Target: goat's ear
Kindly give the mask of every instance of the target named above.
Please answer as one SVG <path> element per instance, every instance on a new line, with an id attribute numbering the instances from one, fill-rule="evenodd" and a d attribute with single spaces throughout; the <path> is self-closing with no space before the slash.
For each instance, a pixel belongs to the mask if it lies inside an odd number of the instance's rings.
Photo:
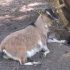
<path id="1" fill-rule="evenodd" d="M 51 9 L 46 9 L 46 13 L 48 16 L 50 18 L 54 20 L 58 20 L 58 17 L 55 12 Z"/>

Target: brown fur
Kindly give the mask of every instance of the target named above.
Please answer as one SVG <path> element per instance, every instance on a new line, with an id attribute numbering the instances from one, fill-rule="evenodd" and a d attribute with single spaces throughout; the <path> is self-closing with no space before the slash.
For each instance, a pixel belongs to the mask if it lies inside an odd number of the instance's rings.
<path id="1" fill-rule="evenodd" d="M 13 33 L 12 33 L 5 38 L 1 43 L 0 48 L 1 51 L 3 51 L 3 49 L 4 49 L 14 57 L 18 58 L 20 61 L 20 63 L 25 63 L 25 62 L 27 59 L 26 53 L 29 49 L 30 50 L 36 46 L 39 40 L 40 42 L 40 40 L 45 44 L 46 44 L 46 40 L 48 31 L 48 27 L 46 30 L 44 26 L 47 24 L 47 25 L 51 24 L 48 22 L 52 21 L 46 16 L 48 15 L 40 15 L 35 23 L 36 27 L 30 25 L 24 29 L 17 31 Z"/>

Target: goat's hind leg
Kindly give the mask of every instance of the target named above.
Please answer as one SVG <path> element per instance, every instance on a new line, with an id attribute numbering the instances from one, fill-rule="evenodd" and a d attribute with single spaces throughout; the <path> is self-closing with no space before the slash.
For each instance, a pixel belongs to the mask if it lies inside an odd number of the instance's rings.
<path id="1" fill-rule="evenodd" d="M 4 48 L 3 53 L 4 53 L 3 58 L 7 59 L 11 59 L 12 58 L 8 55 L 10 55 Z"/>
<path id="2" fill-rule="evenodd" d="M 3 57 L 5 59 L 10 59 L 10 57 L 4 54 Z"/>
<path id="3" fill-rule="evenodd" d="M 35 61 L 31 62 L 24 63 L 24 65 L 38 65 L 42 63 L 38 61 L 39 62 L 33 62 Z"/>
<path id="4" fill-rule="evenodd" d="M 39 61 L 34 61 L 30 58 L 28 58 L 26 63 L 23 64 L 26 65 L 40 65 L 42 63 Z"/>
<path id="5" fill-rule="evenodd" d="M 20 62 L 20 64 L 22 64 L 20 59 L 13 56 L 4 49 L 3 52 L 6 54 L 2 57 L 6 59 L 11 59 L 16 60 Z"/>

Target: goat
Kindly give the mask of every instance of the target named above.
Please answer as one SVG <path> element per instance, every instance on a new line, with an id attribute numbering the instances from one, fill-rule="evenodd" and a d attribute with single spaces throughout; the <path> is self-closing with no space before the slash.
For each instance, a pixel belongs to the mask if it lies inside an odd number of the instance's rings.
<path id="1" fill-rule="evenodd" d="M 52 22 L 50 18 L 49 18 L 47 14 L 42 14 L 44 13 L 40 14 L 35 23 L 33 24 L 36 26 L 30 25 L 23 29 L 12 33 L 8 35 L 5 39 L 3 39 L 0 45 L 0 51 L 5 53 L 6 55 L 5 57 L 5 55 L 2 57 L 13 58 L 11 59 L 16 60 L 20 62 L 20 64 L 28 65 L 27 64 L 29 63 L 25 63 L 27 62 L 27 58 L 30 58 L 35 55 L 35 54 L 43 49 L 45 52 L 44 51 L 44 56 L 46 56 L 50 51 L 47 46 L 47 42 L 46 44 L 48 37 L 47 39 L 47 34 L 49 31 L 49 26 L 51 26 Z M 30 63 L 33 65 L 34 64 L 38 64 L 41 62 L 30 62 L 29 65 L 30 65 Z"/>

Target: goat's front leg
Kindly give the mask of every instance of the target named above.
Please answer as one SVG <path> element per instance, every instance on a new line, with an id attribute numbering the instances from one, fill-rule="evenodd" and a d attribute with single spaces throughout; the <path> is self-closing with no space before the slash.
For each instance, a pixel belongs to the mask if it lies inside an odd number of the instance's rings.
<path id="1" fill-rule="evenodd" d="M 45 43 L 43 44 L 40 40 L 39 45 L 41 48 L 41 49 L 45 51 L 44 53 L 44 57 L 46 57 L 47 54 L 51 52 L 50 51 Z"/>
<path id="2" fill-rule="evenodd" d="M 66 43 L 66 40 L 59 40 L 55 38 L 51 38 L 53 39 L 48 39 L 48 43 L 58 43 L 62 44 Z"/>
<path id="3" fill-rule="evenodd" d="M 44 56 L 45 58 L 47 54 L 51 52 L 50 51 L 47 46 L 48 45 L 44 45 L 43 48 L 43 49 L 45 52 L 44 51 Z"/>

